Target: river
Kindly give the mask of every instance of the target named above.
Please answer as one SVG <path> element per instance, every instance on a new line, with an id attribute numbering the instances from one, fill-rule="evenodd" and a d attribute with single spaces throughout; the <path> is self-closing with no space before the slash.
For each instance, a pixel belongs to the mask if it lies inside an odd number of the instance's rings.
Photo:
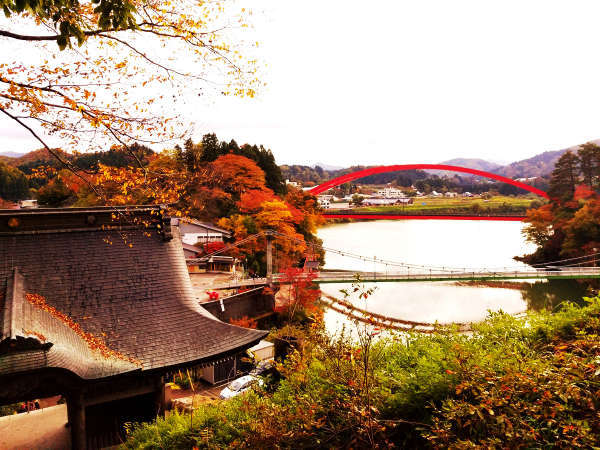
<path id="1" fill-rule="evenodd" d="M 522 263 L 515 261 L 512 257 L 532 252 L 536 247 L 527 242 L 521 233 L 524 225 L 518 222 L 444 220 L 378 220 L 326 225 L 318 230 L 318 234 L 325 247 L 367 256 L 372 260 L 364 261 L 330 252 L 326 253 L 325 269 L 339 269 L 384 272 L 398 270 L 393 266 L 373 262 L 373 258 L 416 264 L 455 267 L 483 268 L 524 267 Z M 513 314 L 525 311 L 529 308 L 551 307 L 563 300 L 580 300 L 586 293 L 587 286 L 572 280 L 557 280 L 552 282 L 542 281 L 528 283 L 523 289 L 471 286 L 460 286 L 455 282 L 399 282 L 365 283 L 366 288 L 375 287 L 375 291 L 366 302 L 350 298 L 355 305 L 373 312 L 405 320 L 431 323 L 470 322 L 482 320 L 488 315 L 488 311 L 502 311 Z M 328 329 L 334 331 L 346 322 L 341 314 L 328 310 L 325 317 Z M 348 284 L 321 284 L 323 293 L 339 298 L 345 297 L 339 290 L 350 288 Z"/>

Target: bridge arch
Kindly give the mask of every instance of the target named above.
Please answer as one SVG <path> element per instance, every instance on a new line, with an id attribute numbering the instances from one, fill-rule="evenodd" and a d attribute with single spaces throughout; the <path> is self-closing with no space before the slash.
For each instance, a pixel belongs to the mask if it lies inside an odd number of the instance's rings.
<path id="1" fill-rule="evenodd" d="M 354 180 L 371 175 L 390 172 L 410 170 L 440 170 L 458 172 L 489 178 L 509 184 L 533 193 L 542 197 L 549 199 L 547 192 L 521 182 L 496 174 L 490 172 L 458 166 L 439 164 L 405 164 L 403 165 L 393 165 L 373 167 L 340 176 L 319 185 L 309 191 L 312 195 L 317 195 L 324 192 L 329 189 Z"/>

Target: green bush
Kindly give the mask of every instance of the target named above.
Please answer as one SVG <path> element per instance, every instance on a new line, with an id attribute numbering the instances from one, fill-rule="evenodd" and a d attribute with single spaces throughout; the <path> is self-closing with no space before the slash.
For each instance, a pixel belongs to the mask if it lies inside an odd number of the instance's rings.
<path id="1" fill-rule="evenodd" d="M 352 340 L 346 335 L 328 337 L 322 326 L 314 325 L 304 334 L 301 351 L 293 351 L 278 368 L 284 379 L 272 394 L 257 390 L 226 401 L 200 407 L 193 415 L 177 415 L 134 427 L 125 446 L 132 448 L 252 447 L 256 448 L 317 446 L 366 448 L 394 444 L 407 447 L 551 447 L 591 447 L 600 445 L 600 418 L 596 412 L 600 407 L 597 392 L 600 381 L 600 299 L 594 298 L 581 307 L 566 303 L 554 312 L 533 312 L 524 317 L 515 317 L 502 313 L 490 313 L 488 320 L 474 327 L 472 333 L 466 334 L 447 329 L 434 335 L 405 334 L 372 340 Z"/>

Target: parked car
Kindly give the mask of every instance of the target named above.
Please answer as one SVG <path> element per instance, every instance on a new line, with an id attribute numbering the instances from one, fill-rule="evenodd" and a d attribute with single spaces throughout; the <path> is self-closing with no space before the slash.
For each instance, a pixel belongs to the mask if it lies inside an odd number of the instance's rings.
<path id="1" fill-rule="evenodd" d="M 255 383 L 261 386 L 265 383 L 263 380 L 254 375 L 245 375 L 233 381 L 226 387 L 221 391 L 220 396 L 221 399 L 227 399 L 232 398 L 250 389 Z"/>

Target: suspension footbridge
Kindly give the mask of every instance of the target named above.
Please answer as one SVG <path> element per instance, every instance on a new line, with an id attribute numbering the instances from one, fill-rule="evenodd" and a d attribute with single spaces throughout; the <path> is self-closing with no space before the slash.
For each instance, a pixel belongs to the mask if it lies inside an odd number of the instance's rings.
<path id="1" fill-rule="evenodd" d="M 318 284 L 331 283 L 348 283 L 357 280 L 364 282 L 422 282 L 445 281 L 477 281 L 531 279 L 589 279 L 600 278 L 600 267 L 597 267 L 596 261 L 600 256 L 600 252 L 579 257 L 569 258 L 533 265 L 522 264 L 510 267 L 454 267 L 414 264 L 361 255 L 342 250 L 325 247 L 319 244 L 308 244 L 320 247 L 328 253 L 332 253 L 356 260 L 360 260 L 366 265 L 385 268 L 385 270 L 335 270 L 329 269 L 308 272 L 296 276 L 296 280 L 305 277 Z M 273 243 L 278 240 L 289 240 L 307 244 L 303 241 L 274 231 L 263 231 L 202 257 L 209 258 L 214 255 L 225 253 L 252 240 L 262 237 L 265 239 L 267 260 L 267 276 L 262 278 L 254 278 L 234 280 L 213 287 L 213 289 L 225 289 L 255 287 L 263 285 L 290 283 L 289 275 L 273 271 Z M 198 260 L 188 260 L 191 264 Z"/>

